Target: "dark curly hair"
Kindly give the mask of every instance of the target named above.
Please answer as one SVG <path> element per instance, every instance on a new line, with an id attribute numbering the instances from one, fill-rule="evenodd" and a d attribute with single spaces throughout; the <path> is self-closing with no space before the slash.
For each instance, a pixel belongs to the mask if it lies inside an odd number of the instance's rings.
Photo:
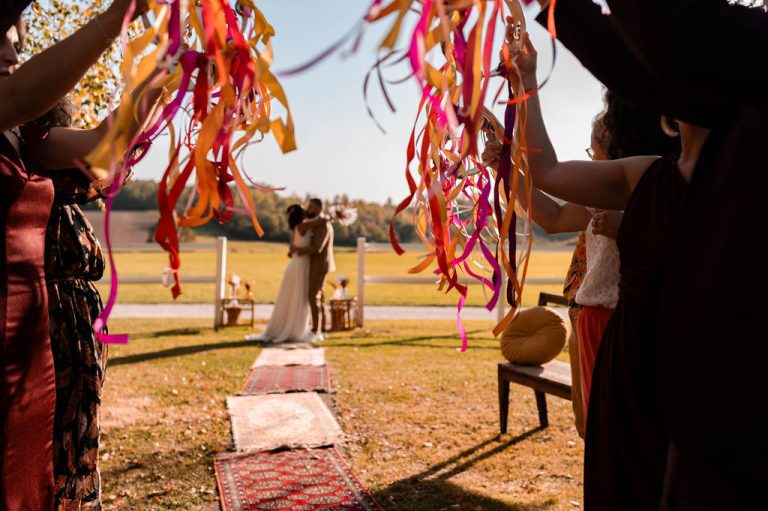
<path id="1" fill-rule="evenodd" d="M 47 112 L 34 120 L 29 122 L 29 124 L 44 128 L 65 127 L 71 127 L 73 124 L 73 118 L 76 106 L 69 98 L 65 97 L 60 100 Z"/>
<path id="2" fill-rule="evenodd" d="M 605 110 L 595 119 L 595 130 L 597 142 L 603 149 L 610 160 L 635 156 L 656 155 L 663 156 L 681 150 L 679 137 L 671 138 L 661 130 L 661 120 L 660 116 L 641 108 L 636 107 L 626 102 L 607 89 L 604 95 Z"/>
<path id="3" fill-rule="evenodd" d="M 287 208 L 286 213 L 288 217 L 288 222 L 290 229 L 293 229 L 301 223 L 305 219 L 306 215 L 304 208 L 298 204 L 292 204 Z"/>

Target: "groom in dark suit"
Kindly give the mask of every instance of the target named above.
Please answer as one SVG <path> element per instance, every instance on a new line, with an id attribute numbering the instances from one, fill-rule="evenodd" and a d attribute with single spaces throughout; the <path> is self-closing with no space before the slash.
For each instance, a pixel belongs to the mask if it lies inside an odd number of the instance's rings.
<path id="1" fill-rule="evenodd" d="M 301 255 L 306 255 L 310 256 L 308 297 L 312 320 L 312 329 L 308 340 L 313 341 L 324 340 L 325 320 L 323 305 L 323 286 L 326 275 L 330 271 L 335 271 L 333 251 L 334 232 L 330 220 L 312 229 L 310 246 L 304 247 L 294 247 L 295 252 Z M 323 211 L 323 204 L 320 199 L 312 198 L 309 202 L 306 210 L 308 219 L 317 218 Z"/>

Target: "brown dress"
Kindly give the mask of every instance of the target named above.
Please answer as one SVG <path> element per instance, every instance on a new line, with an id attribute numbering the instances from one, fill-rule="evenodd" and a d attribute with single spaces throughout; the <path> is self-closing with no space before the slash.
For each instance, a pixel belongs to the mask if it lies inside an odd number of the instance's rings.
<path id="1" fill-rule="evenodd" d="M 49 299 L 50 334 L 56 374 L 56 392 L 57 398 L 53 440 L 53 461 L 55 485 L 55 507 L 57 511 L 86 509 L 91 510 L 101 509 L 98 463 L 101 393 L 104 380 L 107 355 L 106 347 L 97 340 L 92 328 L 93 322 L 102 310 L 102 303 L 98 292 L 92 282 L 101 278 L 104 270 L 104 258 L 91 226 L 76 204 L 54 206 L 48 225 L 46 245 L 46 275 Z M 57 185 L 57 200 L 61 197 Z"/>
<path id="2" fill-rule="evenodd" d="M 607 327 L 597 355 L 589 404 L 585 454 L 585 509 L 610 511 L 657 510 L 661 499 L 669 438 L 662 423 L 655 392 L 654 370 L 655 350 L 653 323 L 647 320 L 656 308 L 654 298 L 661 283 L 659 272 L 672 234 L 684 202 L 687 185 L 677 167 L 678 153 L 655 161 L 643 175 L 628 202 L 617 239 L 620 256 L 620 292 L 617 307 Z"/>
<path id="3" fill-rule="evenodd" d="M 0 134 L 0 368 L 0 500 L 0 510 L 50 510 L 53 504 L 52 447 L 53 419 L 55 404 L 54 366 L 50 348 L 47 297 L 44 273 L 45 232 L 54 195 L 52 181 L 28 169 L 6 137 Z"/>

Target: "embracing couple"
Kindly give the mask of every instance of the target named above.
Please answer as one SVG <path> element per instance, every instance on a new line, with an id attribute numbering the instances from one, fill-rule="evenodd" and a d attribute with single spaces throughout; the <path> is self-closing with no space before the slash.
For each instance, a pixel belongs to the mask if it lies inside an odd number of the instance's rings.
<path id="1" fill-rule="evenodd" d="M 323 202 L 313 197 L 305 208 L 298 204 L 291 205 L 286 211 L 290 233 L 291 243 L 289 253 L 290 261 L 285 271 L 274 306 L 273 312 L 265 331 L 252 339 L 277 343 L 288 341 L 317 341 L 324 340 L 325 315 L 323 308 L 323 285 L 327 273 L 335 271 L 333 252 L 334 231 L 329 217 L 323 214 Z M 308 330 L 308 317 L 311 312 L 311 330 Z"/>

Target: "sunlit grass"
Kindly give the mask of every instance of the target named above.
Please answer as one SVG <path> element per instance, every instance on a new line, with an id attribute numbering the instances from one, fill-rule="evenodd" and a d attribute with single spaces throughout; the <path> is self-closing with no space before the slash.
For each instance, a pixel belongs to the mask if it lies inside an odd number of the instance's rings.
<path id="1" fill-rule="evenodd" d="M 573 428 L 569 402 L 549 397 L 551 427 L 539 432 L 533 391 L 513 384 L 508 435 L 498 436 L 496 363 L 500 358 L 498 342 L 489 335 L 490 322 L 468 322 L 470 350 L 462 355 L 454 349 L 459 344 L 453 321 L 370 321 L 366 330 L 333 335 L 325 344 L 335 393 L 335 407 L 349 442 L 342 448 L 349 454 L 356 472 L 388 511 L 475 510 L 481 511 L 564 510 L 576 509 L 572 501 L 580 502 L 582 445 Z M 239 391 L 260 348 L 243 340 L 246 327 L 225 328 L 215 333 L 204 320 L 113 320 L 112 330 L 132 333 L 128 346 L 111 346 L 103 408 L 102 470 L 105 510 L 198 510 L 218 509 L 212 456 L 229 448 L 230 428 L 224 400 Z"/>
<path id="2" fill-rule="evenodd" d="M 258 303 L 271 303 L 275 298 L 287 261 L 287 246 L 280 244 L 253 242 L 229 242 L 227 267 L 228 274 L 235 272 L 243 278 L 254 282 L 254 296 Z M 436 286 L 428 284 L 401 285 L 387 284 L 371 284 L 366 287 L 366 303 L 370 305 L 437 305 L 452 306 L 456 304 L 457 296 L 454 292 L 447 295 L 436 290 Z M 168 263 L 166 254 L 160 252 L 136 253 L 116 253 L 115 258 L 120 275 L 160 276 Z M 405 253 L 402 257 L 388 251 L 387 253 L 371 253 L 366 255 L 366 275 L 408 277 L 407 270 L 419 263 L 418 254 Z M 552 250 L 535 250 L 531 256 L 528 276 L 534 278 L 564 278 L 571 256 L 571 252 Z M 159 284 L 125 284 L 120 286 L 119 302 L 124 303 L 153 303 L 172 302 L 170 291 Z M 182 277 L 196 275 L 214 275 L 216 263 L 214 250 L 201 251 L 189 251 L 182 254 Z M 356 295 L 357 267 L 357 255 L 352 248 L 336 248 L 337 273 L 328 276 L 344 275 L 350 278 L 350 292 Z M 215 292 L 213 284 L 183 283 L 179 303 L 190 303 L 213 302 Z M 524 290 L 523 301 L 525 305 L 534 305 L 540 292 L 558 292 L 563 287 L 559 284 L 549 285 L 528 284 Z M 470 286 L 468 305 L 483 306 L 487 300 L 480 286 Z M 109 287 L 103 284 L 98 286 L 104 295 Z M 420 276 L 431 275 L 425 271 Z"/>

